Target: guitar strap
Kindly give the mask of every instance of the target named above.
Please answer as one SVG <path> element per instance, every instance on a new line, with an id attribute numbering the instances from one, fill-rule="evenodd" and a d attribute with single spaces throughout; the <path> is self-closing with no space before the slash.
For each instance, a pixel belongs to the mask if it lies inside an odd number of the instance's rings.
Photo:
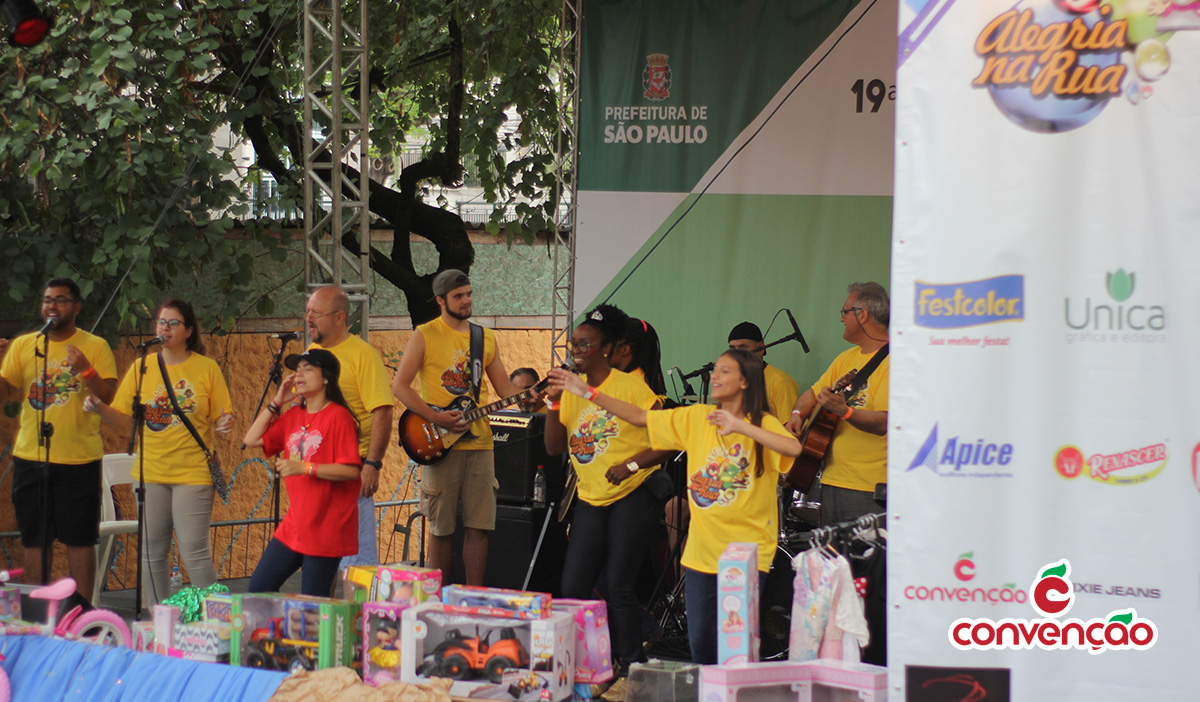
<path id="1" fill-rule="evenodd" d="M 480 397 L 483 367 L 482 363 L 484 350 L 484 330 L 479 324 L 470 323 L 470 332 L 469 360 L 470 364 L 470 393 L 476 404 L 480 403 Z"/>
<path id="2" fill-rule="evenodd" d="M 885 343 L 872 357 L 864 367 L 856 374 L 849 391 L 845 396 L 847 398 L 853 397 L 866 383 L 870 376 L 874 371 L 887 356 L 889 352 L 889 344 Z"/>

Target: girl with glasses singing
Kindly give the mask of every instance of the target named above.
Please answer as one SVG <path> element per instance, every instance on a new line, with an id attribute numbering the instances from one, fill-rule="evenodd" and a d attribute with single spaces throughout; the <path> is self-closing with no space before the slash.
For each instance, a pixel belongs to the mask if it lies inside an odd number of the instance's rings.
<path id="1" fill-rule="evenodd" d="M 147 607 L 169 596 L 171 534 L 174 528 L 180 554 L 192 585 L 203 588 L 217 582 L 211 554 L 209 530 L 215 491 L 206 455 L 177 414 L 167 393 L 172 392 L 181 411 L 186 415 L 209 449 L 215 451 L 214 433 L 228 433 L 235 425 L 229 389 L 216 361 L 205 356 L 198 322 L 190 303 L 172 298 L 159 307 L 155 334 L 161 341 L 161 351 L 148 357 L 141 395 L 146 426 L 139 451 L 144 457 L 147 543 L 142 556 L 150 575 L 143 599 Z M 91 396 L 86 404 L 107 423 L 127 431 L 133 427 L 132 412 L 140 361 L 134 361 L 125 375 L 110 406 Z M 157 360 L 160 356 L 165 364 L 167 381 Z"/>

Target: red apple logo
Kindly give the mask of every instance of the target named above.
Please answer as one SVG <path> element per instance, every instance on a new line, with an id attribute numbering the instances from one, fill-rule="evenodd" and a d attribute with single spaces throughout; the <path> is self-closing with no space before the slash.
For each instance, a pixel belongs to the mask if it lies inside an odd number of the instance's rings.
<path id="1" fill-rule="evenodd" d="M 969 581 L 976 576 L 975 565 L 971 559 L 973 558 L 973 552 L 968 552 L 960 555 L 959 559 L 954 565 L 953 570 L 956 578 L 963 582 Z"/>

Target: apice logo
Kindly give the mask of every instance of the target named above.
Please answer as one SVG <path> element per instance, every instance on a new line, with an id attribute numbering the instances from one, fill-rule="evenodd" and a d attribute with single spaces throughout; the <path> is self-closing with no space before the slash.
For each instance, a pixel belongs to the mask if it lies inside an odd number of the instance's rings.
<path id="1" fill-rule="evenodd" d="M 1169 452 L 1166 444 L 1161 442 L 1142 447 L 1110 453 L 1096 453 L 1085 459 L 1083 451 L 1075 445 L 1062 446 L 1055 454 L 1054 463 L 1055 469 L 1061 477 L 1070 480 L 1083 476 L 1102 484 L 1122 486 L 1137 485 L 1148 481 L 1159 475 L 1165 468 L 1169 459 Z"/>
<path id="2" fill-rule="evenodd" d="M 1029 603 L 1042 618 L 1032 620 L 1007 618 L 999 620 L 959 618 L 950 625 L 948 635 L 951 644 L 959 650 L 1028 649 L 1060 650 L 1079 649 L 1098 654 L 1108 650 L 1145 650 L 1153 647 L 1158 635 L 1157 628 L 1152 621 L 1138 617 L 1134 609 L 1114 610 L 1102 618 L 1095 618 L 1085 621 L 1077 619 L 1058 620 L 1071 609 L 1075 601 L 1075 588 L 1069 577 L 1071 571 L 1069 561 L 1063 559 L 1042 567 L 1030 588 Z"/>
<path id="3" fill-rule="evenodd" d="M 914 299 L 914 323 L 918 326 L 936 329 L 950 329 L 977 326 L 991 323 L 1024 320 L 1023 275 L 1005 275 L 978 281 L 942 284 L 933 284 L 916 281 Z"/>
<path id="4" fill-rule="evenodd" d="M 1136 273 L 1119 270 L 1106 273 L 1105 282 L 1106 293 L 1114 304 L 1087 296 L 1081 300 L 1068 297 L 1064 299 L 1064 321 L 1071 331 L 1066 334 L 1067 343 L 1165 343 L 1167 319 L 1163 305 L 1127 304 L 1136 293 L 1138 279 Z"/>
<path id="5" fill-rule="evenodd" d="M 1014 449 L 1012 444 L 991 442 L 981 438 L 963 440 L 957 436 L 949 438 L 943 443 L 939 443 L 938 428 L 936 424 L 908 467 L 906 473 L 925 467 L 942 477 L 1011 478 L 1014 474 L 1001 470 L 1012 463 Z"/>

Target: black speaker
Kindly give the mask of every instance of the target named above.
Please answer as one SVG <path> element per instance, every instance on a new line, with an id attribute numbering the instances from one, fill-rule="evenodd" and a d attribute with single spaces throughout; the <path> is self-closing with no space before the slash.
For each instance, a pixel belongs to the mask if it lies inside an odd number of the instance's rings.
<path id="1" fill-rule="evenodd" d="M 535 509 L 525 506 L 497 505 L 496 530 L 490 533 L 485 585 L 521 590 L 549 509 Z M 561 575 L 567 543 L 566 525 L 557 521 L 551 512 L 541 548 L 527 589 L 561 596 Z M 454 562 L 451 579 L 458 584 L 466 581 L 461 557 L 464 529 L 460 513 L 454 539 Z"/>
<path id="2" fill-rule="evenodd" d="M 534 477 L 539 466 L 546 474 L 548 489 L 547 500 L 556 502 L 562 494 L 563 474 L 561 456 L 552 457 L 547 454 L 544 443 L 546 414 L 497 413 L 488 415 L 493 434 L 495 472 L 499 485 L 497 500 L 499 504 L 523 506 L 531 505 Z"/>

